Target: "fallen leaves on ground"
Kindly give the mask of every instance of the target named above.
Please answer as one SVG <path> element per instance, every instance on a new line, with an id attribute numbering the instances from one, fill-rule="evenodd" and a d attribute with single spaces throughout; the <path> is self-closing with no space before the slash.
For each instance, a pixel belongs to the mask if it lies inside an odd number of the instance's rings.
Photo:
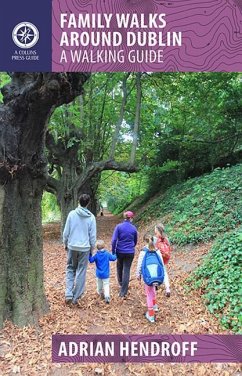
<path id="1" fill-rule="evenodd" d="M 211 244 L 204 244 L 192 248 L 174 251 L 168 267 L 172 291 L 170 298 L 166 298 L 162 287 L 158 292 L 158 298 L 159 310 L 156 324 L 152 326 L 145 320 L 146 303 L 143 284 L 134 278 L 138 252 L 132 266 L 132 270 L 129 295 L 127 300 L 119 300 L 116 278 L 116 262 L 111 262 L 111 301 L 109 305 L 99 298 L 96 292 L 95 265 L 88 265 L 86 293 L 77 306 L 66 306 L 64 302 L 65 276 L 66 253 L 60 241 L 60 228 L 59 224 L 44 225 L 45 240 L 44 245 L 45 288 L 50 308 L 50 312 L 40 319 L 38 328 L 29 327 L 18 328 L 10 322 L 6 322 L 4 328 L 0 333 L 0 365 L 1 375 L 47 376 L 88 375 L 141 375 L 157 376 L 161 375 L 174 376 L 186 375 L 205 376 L 229 376 L 239 372 L 238 366 L 233 364 L 153 364 L 147 363 L 123 364 L 54 364 L 51 360 L 51 336 L 56 333 L 67 334 L 178 334 L 186 333 L 193 334 L 226 334 L 230 332 L 222 330 L 218 322 L 207 310 L 198 291 L 187 293 L 184 288 L 185 279 L 201 260 L 202 256 L 206 254 Z M 110 248 L 111 234 L 119 219 L 110 215 L 98 218 L 98 239 L 105 239 L 106 247 Z M 141 241 L 137 249 L 142 249 Z M 142 239 L 142 231 L 139 238 Z"/>

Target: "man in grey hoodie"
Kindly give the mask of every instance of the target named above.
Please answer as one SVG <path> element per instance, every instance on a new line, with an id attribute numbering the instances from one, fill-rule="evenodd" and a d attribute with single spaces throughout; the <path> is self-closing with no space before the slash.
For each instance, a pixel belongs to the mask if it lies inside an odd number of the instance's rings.
<path id="1" fill-rule="evenodd" d="M 85 288 L 87 266 L 88 266 L 89 255 L 95 247 L 96 239 L 96 220 L 94 216 L 87 208 L 90 201 L 90 196 L 87 194 L 82 194 L 79 199 L 79 206 L 70 212 L 67 218 L 63 234 L 63 242 L 67 251 L 66 285 L 65 299 L 67 304 L 76 304 L 78 300 L 84 292 Z"/>

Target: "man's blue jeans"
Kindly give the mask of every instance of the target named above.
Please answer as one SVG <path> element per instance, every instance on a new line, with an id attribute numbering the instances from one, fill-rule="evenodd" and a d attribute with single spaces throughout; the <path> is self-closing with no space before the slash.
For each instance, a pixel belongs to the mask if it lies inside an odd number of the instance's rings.
<path id="1" fill-rule="evenodd" d="M 67 257 L 66 278 L 66 290 L 65 295 L 66 299 L 72 299 L 72 303 L 73 301 L 74 305 L 84 292 L 85 289 L 86 275 L 89 257 L 89 251 L 81 252 L 68 249 Z"/>

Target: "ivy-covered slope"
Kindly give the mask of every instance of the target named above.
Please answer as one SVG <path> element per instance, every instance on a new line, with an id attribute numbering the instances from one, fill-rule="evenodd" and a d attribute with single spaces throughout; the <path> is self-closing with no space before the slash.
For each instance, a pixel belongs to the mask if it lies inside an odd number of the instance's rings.
<path id="1" fill-rule="evenodd" d="M 165 224 L 167 234 L 172 242 L 181 245 L 189 243 L 196 243 L 206 241 L 215 238 L 218 234 L 226 232 L 237 227 L 241 223 L 242 211 L 242 164 L 228 168 L 214 170 L 211 174 L 207 174 L 200 177 L 191 179 L 181 184 L 174 185 L 163 194 L 159 195 L 138 214 L 135 221 L 138 225 L 142 223 L 148 224 L 152 220 L 156 219 Z"/>
<path id="2" fill-rule="evenodd" d="M 146 204 L 145 208 L 137 217 L 137 224 L 145 223 L 147 226 L 152 220 L 152 228 L 155 221 L 164 223 L 169 237 L 172 242 L 181 245 L 188 243 L 196 243 L 216 239 L 211 249 L 200 265 L 191 275 L 188 280 L 188 288 L 200 289 L 209 311 L 217 316 L 223 326 L 237 333 L 242 332 L 242 315 L 241 306 L 242 282 L 241 278 L 242 266 L 242 230 L 241 226 L 242 208 L 242 164 L 224 169 L 217 169 L 210 174 L 195 178 L 174 186 L 164 193 L 159 195 Z"/>
<path id="3" fill-rule="evenodd" d="M 210 312 L 214 314 L 220 319 L 222 325 L 229 329 L 231 329 L 235 332 L 242 333 L 242 308 L 241 304 L 242 290 L 242 228 L 239 228 L 234 231 L 228 233 L 218 238 L 210 251 L 203 261 L 202 265 L 189 277 L 188 282 L 191 288 L 200 289 Z"/>

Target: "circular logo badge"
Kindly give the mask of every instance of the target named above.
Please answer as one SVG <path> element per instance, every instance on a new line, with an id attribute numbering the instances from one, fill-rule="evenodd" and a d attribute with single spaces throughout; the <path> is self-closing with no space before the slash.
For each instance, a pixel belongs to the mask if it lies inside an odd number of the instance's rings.
<path id="1" fill-rule="evenodd" d="M 12 33 L 12 37 L 13 41 L 18 47 L 23 48 L 30 48 L 34 46 L 37 42 L 39 38 L 39 32 L 36 26 L 33 24 L 29 22 L 22 22 L 17 25 L 14 28 Z"/>

